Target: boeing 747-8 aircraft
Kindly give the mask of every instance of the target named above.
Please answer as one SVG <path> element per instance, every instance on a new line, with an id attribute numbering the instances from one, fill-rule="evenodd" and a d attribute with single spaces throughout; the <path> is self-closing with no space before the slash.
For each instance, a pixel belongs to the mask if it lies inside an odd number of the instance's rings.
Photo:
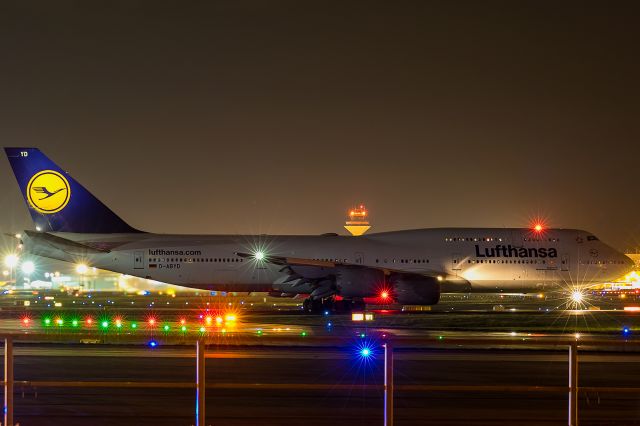
<path id="1" fill-rule="evenodd" d="M 68 174 L 35 148 L 4 148 L 34 222 L 36 231 L 26 230 L 22 235 L 25 250 L 36 255 L 69 262 L 85 262 L 98 268 L 182 286 L 211 290 L 248 292 L 267 291 L 281 295 L 306 294 L 305 307 L 311 311 L 325 309 L 338 296 L 359 305 L 365 297 L 378 297 L 383 291 L 399 303 L 430 305 L 437 303 L 442 292 L 526 292 L 572 284 L 588 285 L 619 278 L 633 268 L 631 259 L 602 242 L 590 232 L 573 229 L 434 228 L 377 233 L 359 237 L 339 236 L 335 234 L 294 236 L 282 235 L 171 235 L 148 233 L 132 228 Z"/>

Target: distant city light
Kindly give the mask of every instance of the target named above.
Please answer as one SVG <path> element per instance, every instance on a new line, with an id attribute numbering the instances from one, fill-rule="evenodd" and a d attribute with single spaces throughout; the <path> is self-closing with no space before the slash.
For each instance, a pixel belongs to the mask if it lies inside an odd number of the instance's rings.
<path id="1" fill-rule="evenodd" d="M 88 271 L 88 267 L 86 264 L 82 263 L 76 265 L 75 270 L 77 273 L 83 275 L 87 273 Z"/>
<path id="2" fill-rule="evenodd" d="M 10 268 L 15 268 L 19 262 L 19 257 L 15 254 L 9 254 L 5 256 L 4 261 L 5 265 Z"/>

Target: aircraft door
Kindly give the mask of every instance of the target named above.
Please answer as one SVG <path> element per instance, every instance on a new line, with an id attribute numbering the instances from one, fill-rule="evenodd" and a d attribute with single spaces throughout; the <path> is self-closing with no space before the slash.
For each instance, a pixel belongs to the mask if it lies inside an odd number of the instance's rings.
<path id="1" fill-rule="evenodd" d="M 570 269 L 570 258 L 568 254 L 563 254 L 561 258 L 561 271 L 569 271 Z"/>
<path id="2" fill-rule="evenodd" d="M 144 269 L 144 252 L 142 251 L 135 251 L 134 254 L 134 269 Z"/>
<path id="3" fill-rule="evenodd" d="M 364 254 L 360 252 L 356 252 L 354 256 L 355 263 L 358 264 L 364 264 Z"/>
<path id="4" fill-rule="evenodd" d="M 455 271 L 461 271 L 462 269 L 463 257 L 462 255 L 458 253 L 454 253 L 453 255 L 452 253 L 452 270 Z"/>

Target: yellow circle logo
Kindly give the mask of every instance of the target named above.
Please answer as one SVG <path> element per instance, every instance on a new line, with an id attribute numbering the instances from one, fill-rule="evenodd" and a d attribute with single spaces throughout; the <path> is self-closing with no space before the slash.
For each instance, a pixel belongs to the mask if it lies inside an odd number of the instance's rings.
<path id="1" fill-rule="evenodd" d="M 50 214 L 55 213 L 63 209 L 67 204 L 70 198 L 70 186 L 66 178 L 61 174 L 52 170 L 44 170 L 37 173 L 29 180 L 26 191 L 27 198 L 31 206 L 37 211 L 44 214 Z"/>

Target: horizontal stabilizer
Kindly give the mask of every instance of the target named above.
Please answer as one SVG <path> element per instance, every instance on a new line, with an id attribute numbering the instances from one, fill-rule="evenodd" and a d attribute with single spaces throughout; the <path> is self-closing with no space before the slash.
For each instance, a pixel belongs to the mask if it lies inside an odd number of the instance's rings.
<path id="1" fill-rule="evenodd" d="M 25 232 L 29 238 L 38 243 L 45 244 L 64 251 L 68 253 L 80 254 L 81 253 L 109 253 L 110 250 L 98 248 L 83 244 L 47 233 L 36 232 L 27 230 Z"/>

